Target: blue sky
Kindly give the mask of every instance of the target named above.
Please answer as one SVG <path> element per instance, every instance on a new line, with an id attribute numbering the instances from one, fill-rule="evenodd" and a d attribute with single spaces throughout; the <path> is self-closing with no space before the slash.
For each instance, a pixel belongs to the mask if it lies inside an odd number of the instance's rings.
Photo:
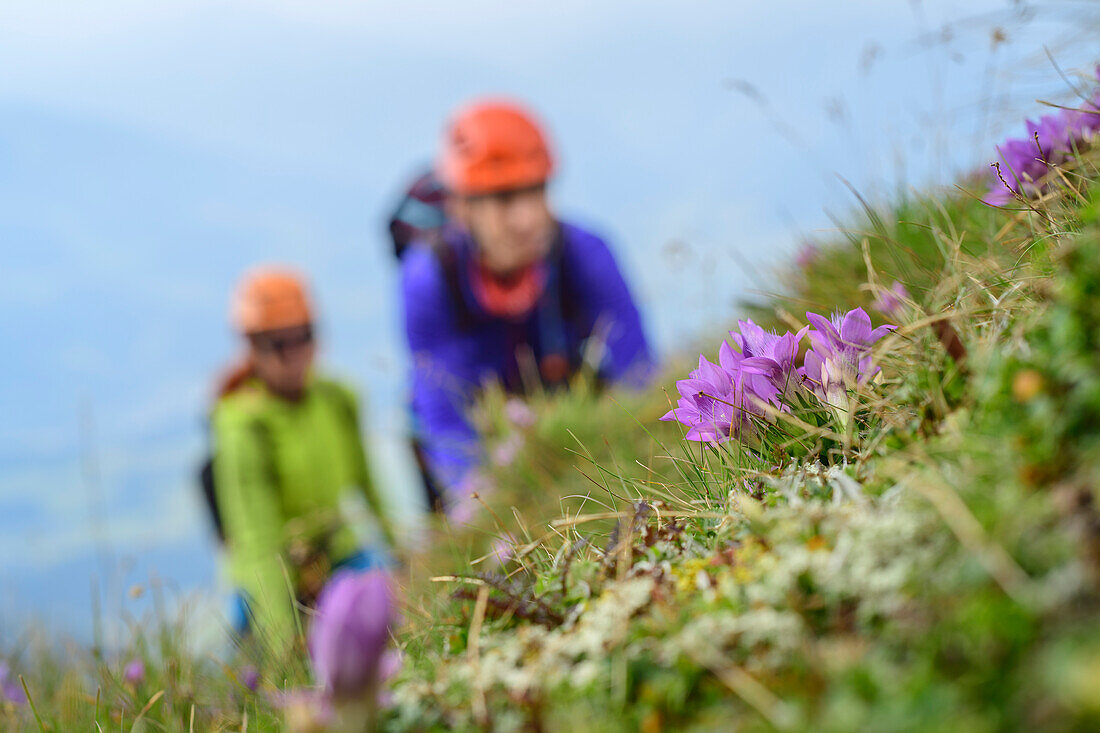
<path id="1" fill-rule="evenodd" d="M 608 233 L 646 311 L 650 330 L 665 353 L 718 330 L 736 316 L 736 299 L 770 287 L 766 273 L 805 237 L 831 227 L 827 211 L 843 215 L 853 204 L 838 175 L 880 199 L 901 187 L 949 184 L 957 173 L 988 164 L 998 137 L 1040 109 L 1034 99 L 1066 97 L 1043 45 L 1069 70 L 1092 61 L 1075 3 L 1043 6 L 1027 17 L 1002 0 L 959 3 L 870 0 L 843 3 L 619 2 L 500 3 L 481 0 L 423 3 L 143 1 L 37 2 L 0 4 L 0 343 L 4 344 L 0 410 L 0 635 L 33 620 L 84 637 L 90 627 L 90 577 L 107 584 L 107 613 L 126 605 L 121 589 L 154 573 L 182 593 L 217 587 L 216 558 L 191 481 L 204 444 L 203 425 L 212 375 L 237 349 L 225 319 L 227 295 L 242 268 L 257 261 L 289 261 L 311 274 L 323 316 L 325 362 L 369 393 L 374 448 L 386 484 L 407 512 L 407 469 L 397 448 L 404 426 L 404 351 L 395 294 L 396 273 L 381 222 L 400 183 L 431 154 L 448 110 L 473 94 L 506 92 L 529 101 L 549 124 L 563 163 L 553 193 L 563 214 Z M 674 262 L 667 257 L 671 242 L 687 248 Z M 1007 42 L 991 44 L 994 26 L 1005 29 Z"/>

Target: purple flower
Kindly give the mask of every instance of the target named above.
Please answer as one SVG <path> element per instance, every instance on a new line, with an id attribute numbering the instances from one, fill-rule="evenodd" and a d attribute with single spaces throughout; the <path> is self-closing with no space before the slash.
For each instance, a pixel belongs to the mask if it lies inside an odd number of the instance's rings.
<path id="1" fill-rule="evenodd" d="M 254 692 L 258 687 L 260 680 L 260 674 L 257 668 L 250 665 L 246 665 L 239 670 L 238 677 L 239 682 L 248 689 Z"/>
<path id="2" fill-rule="evenodd" d="M 769 380 L 762 380 L 760 387 L 764 393 L 753 393 L 753 388 L 749 387 L 750 396 L 746 396 L 746 381 L 754 375 L 774 375 L 775 366 L 771 359 L 745 357 L 733 351 L 727 342 L 723 342 L 719 354 L 719 364 L 715 365 L 701 355 L 698 368 L 689 373 L 688 379 L 678 381 L 676 386 L 680 396 L 677 405 L 660 419 L 666 421 L 674 420 L 689 427 L 684 439 L 705 442 L 722 442 L 731 437 L 738 437 L 744 429 L 749 427 L 752 414 L 761 414 L 761 410 L 754 403 L 758 400 L 773 400 L 778 393 Z"/>
<path id="3" fill-rule="evenodd" d="M 1014 200 L 1014 190 L 1003 186 L 998 179 L 994 186 L 986 196 L 981 200 L 985 203 L 991 206 L 1002 207 Z"/>
<path id="4" fill-rule="evenodd" d="M 380 666 L 380 676 L 383 681 L 387 681 L 399 673 L 402 669 L 404 665 L 404 656 L 399 650 L 389 650 L 383 655 Z M 392 691 L 389 689 L 382 689 L 378 691 L 378 696 L 376 702 L 379 708 L 385 709 L 393 706 L 394 702 Z"/>
<path id="5" fill-rule="evenodd" d="M 677 405 L 660 419 L 664 421 L 675 420 L 690 428 L 684 437 L 689 440 L 719 442 L 729 437 L 734 430 L 740 428 L 741 418 L 738 406 L 742 402 L 737 384 L 728 372 L 706 360 L 701 354 L 698 368 L 689 373 L 688 379 L 678 381 L 675 386 L 680 395 Z"/>
<path id="6" fill-rule="evenodd" d="M 1034 140 L 1012 138 L 997 148 L 1002 164 L 992 172 L 991 190 L 984 200 L 987 204 L 1000 205 L 1011 200 L 1014 192 L 1032 196 L 1039 191 L 1036 182 L 1046 174 L 1049 169 L 1046 161 L 1039 157 L 1039 150 Z"/>
<path id="7" fill-rule="evenodd" d="M 801 269 L 805 270 L 811 267 L 816 260 L 819 254 L 819 248 L 816 243 L 810 240 L 804 240 L 801 246 L 795 256 L 795 263 Z"/>
<path id="8" fill-rule="evenodd" d="M 476 517 L 482 507 L 482 502 L 494 493 L 495 489 L 491 480 L 481 470 L 469 470 L 445 499 L 445 515 L 452 524 L 460 526 L 468 524 Z"/>
<path id="9" fill-rule="evenodd" d="M 750 374 L 748 378 L 753 391 L 758 396 L 779 405 L 778 396 L 786 393 L 788 388 L 795 384 L 796 364 L 801 340 L 809 328 L 805 327 L 793 334 L 788 331 L 781 336 L 773 332 L 767 331 L 750 320 L 738 321 L 739 332 L 730 332 L 730 337 L 740 349 L 743 356 L 749 358 L 770 360 L 772 363 L 770 373 L 762 375 Z M 762 383 L 762 379 L 771 380 L 771 390 Z M 768 396 L 774 389 L 775 395 Z"/>
<path id="10" fill-rule="evenodd" d="M 22 705 L 27 702 L 25 692 L 17 676 L 13 675 L 7 663 L 0 659 L 0 702 L 7 701 L 16 705 Z"/>
<path id="11" fill-rule="evenodd" d="M 514 397 L 507 400 L 504 406 L 504 414 L 509 421 L 516 426 L 522 428 L 526 428 L 532 426 L 536 420 L 535 414 L 525 402 Z"/>
<path id="12" fill-rule="evenodd" d="M 1065 148 L 1070 151 L 1075 147 L 1080 147 L 1093 133 L 1100 122 L 1100 115 L 1086 110 L 1095 107 L 1095 102 L 1091 102 L 1083 108 L 1078 110 L 1063 110 L 1068 140 Z M 1042 134 L 1039 140 L 1043 140 Z"/>
<path id="13" fill-rule="evenodd" d="M 889 289 L 883 289 L 878 291 L 872 304 L 873 308 L 889 318 L 897 320 L 904 313 L 906 302 L 910 297 L 906 287 L 896 280 Z"/>
<path id="14" fill-rule="evenodd" d="M 1041 116 L 1038 123 L 1029 119 L 1025 121 L 1027 133 L 1027 140 L 1031 143 L 1035 156 L 1050 163 L 1057 163 L 1063 161 L 1072 149 L 1074 138 L 1070 120 L 1066 114 L 1062 112 Z"/>
<path id="15" fill-rule="evenodd" d="M 1078 109 L 1067 109 L 1060 112 L 1065 118 L 1071 141 L 1079 143 L 1100 130 L 1100 89 L 1096 89 L 1087 101 Z M 1100 81 L 1100 67 L 1097 67 L 1097 80 Z"/>
<path id="16" fill-rule="evenodd" d="M 1062 109 L 1039 118 L 1038 122 L 1026 120 L 1027 135 L 1024 139 L 1012 138 L 997 148 L 1001 162 L 999 174 L 996 169 L 992 172 L 990 191 L 983 200 L 990 205 L 1001 206 L 1012 200 L 1015 193 L 1032 197 L 1042 191 L 1038 182 L 1049 172 L 1049 166 L 1064 163 L 1100 129 L 1100 90 L 1096 90 L 1080 109 Z"/>
<path id="17" fill-rule="evenodd" d="M 838 408 L 846 407 L 848 390 L 871 379 L 880 369 L 873 364 L 871 349 L 874 343 L 888 332 L 895 330 L 897 326 L 885 325 L 873 330 L 870 318 L 862 308 L 856 308 L 843 316 L 835 315 L 830 320 L 814 313 L 807 313 L 807 318 L 815 328 L 807 333 L 813 347 L 806 353 L 803 370 L 803 375 L 810 389 L 825 403 Z"/>
<path id="18" fill-rule="evenodd" d="M 505 534 L 505 536 L 495 539 L 491 547 L 488 557 L 489 564 L 494 567 L 499 567 L 511 560 L 515 553 L 516 539 L 509 534 Z"/>
<path id="19" fill-rule="evenodd" d="M 145 679 L 145 667 L 144 662 L 140 659 L 132 659 L 126 666 L 123 674 L 123 678 L 126 683 L 134 687 L 141 685 Z"/>
<path id="20" fill-rule="evenodd" d="M 380 662 L 388 642 L 391 627 L 395 620 L 394 599 L 388 574 L 382 570 L 372 570 L 364 573 L 342 572 L 333 577 L 321 593 L 317 606 L 317 615 L 310 629 L 309 648 L 316 677 L 328 695 L 337 698 L 349 698 L 361 695 L 380 681 Z"/>
<path id="21" fill-rule="evenodd" d="M 510 465 L 515 459 L 524 444 L 523 434 L 513 433 L 506 438 L 494 447 L 491 453 L 491 458 L 494 465 L 502 467 Z"/>
<path id="22" fill-rule="evenodd" d="M 394 649 L 388 649 L 382 656 L 380 663 L 380 680 L 386 681 L 397 675 L 402 669 L 404 665 L 404 656 L 401 651 Z"/>

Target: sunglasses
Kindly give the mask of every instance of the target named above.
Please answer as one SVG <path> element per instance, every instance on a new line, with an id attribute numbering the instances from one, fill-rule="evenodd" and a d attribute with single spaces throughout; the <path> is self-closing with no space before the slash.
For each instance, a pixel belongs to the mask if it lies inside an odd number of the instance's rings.
<path id="1" fill-rule="evenodd" d="M 534 184 L 513 189 L 468 195 L 466 199 L 472 201 L 480 201 L 493 200 L 502 203 L 510 203 L 520 197 L 544 192 L 547 187 L 546 182 L 539 182 Z"/>
<path id="2" fill-rule="evenodd" d="M 252 346 L 259 351 L 272 352 L 281 355 L 289 351 L 306 346 L 312 343 L 314 339 L 314 333 L 311 324 L 297 329 L 255 334 L 251 338 Z"/>

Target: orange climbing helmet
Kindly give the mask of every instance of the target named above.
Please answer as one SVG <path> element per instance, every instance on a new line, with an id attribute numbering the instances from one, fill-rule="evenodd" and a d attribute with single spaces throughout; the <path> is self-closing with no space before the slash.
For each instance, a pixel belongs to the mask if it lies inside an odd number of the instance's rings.
<path id="1" fill-rule="evenodd" d="M 463 195 L 478 195 L 529 187 L 545 182 L 553 171 L 554 163 L 547 141 L 539 125 L 528 112 L 515 103 L 498 100 L 479 100 L 462 107 L 453 117 L 446 132 L 437 172 L 444 185 L 452 192 Z"/>
<path id="2" fill-rule="evenodd" d="M 231 308 L 231 317 L 234 327 L 243 334 L 252 334 L 266 331 L 305 325 L 312 322 L 313 312 L 303 279 L 291 270 L 274 267 L 260 267 L 252 270 L 245 274 L 237 288 Z"/>

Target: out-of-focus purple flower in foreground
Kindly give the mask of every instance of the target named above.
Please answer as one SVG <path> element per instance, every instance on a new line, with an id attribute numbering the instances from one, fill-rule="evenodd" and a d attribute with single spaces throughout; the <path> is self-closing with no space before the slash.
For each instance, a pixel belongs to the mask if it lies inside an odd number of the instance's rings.
<path id="1" fill-rule="evenodd" d="M 879 369 L 873 362 L 871 352 L 874 343 L 889 332 L 895 330 L 897 326 L 885 325 L 872 330 L 871 319 L 861 307 L 842 315 L 836 314 L 830 320 L 818 314 L 808 312 L 806 316 L 814 328 L 807 334 L 812 346 L 805 356 L 803 374 L 807 387 L 825 403 L 846 413 L 848 404 L 848 390 L 865 383 L 878 373 Z"/>
<path id="2" fill-rule="evenodd" d="M 380 664 L 388 643 L 391 627 L 395 619 L 394 599 L 389 576 L 384 570 L 372 570 L 364 573 L 341 572 L 336 575 L 322 591 L 317 606 L 317 614 L 310 629 L 309 648 L 316 677 L 326 693 L 335 699 L 358 697 L 368 693 L 380 680 Z"/>
<path id="3" fill-rule="evenodd" d="M 125 683 L 133 687 L 141 686 L 145 679 L 145 667 L 144 662 L 140 659 L 132 659 L 126 666 L 123 673 L 123 678 Z"/>
<path id="4" fill-rule="evenodd" d="M 887 317 L 898 321 L 905 311 L 906 301 L 910 299 L 910 295 L 904 285 L 899 282 L 895 281 L 889 289 L 882 289 L 878 291 L 872 304 L 873 308 Z"/>
<path id="5" fill-rule="evenodd" d="M 5 661 L 0 660 L 0 702 L 8 702 L 18 705 L 22 705 L 26 703 L 26 696 L 18 677 L 12 673 L 11 669 Z"/>
<path id="6" fill-rule="evenodd" d="M 256 691 L 259 685 L 260 679 L 260 674 L 258 669 L 250 664 L 239 669 L 238 679 L 242 685 L 251 691 Z"/>
<path id="7" fill-rule="evenodd" d="M 401 668 L 401 655 L 387 649 L 392 627 L 397 619 L 391 578 L 384 570 L 376 569 L 364 573 L 345 571 L 336 574 L 321 592 L 309 634 L 309 649 L 315 677 L 321 689 L 275 692 L 273 703 L 284 710 L 288 729 L 294 733 L 318 733 L 331 729 L 355 731 L 371 729 L 377 709 L 386 704 L 380 685 Z"/>
<path id="8" fill-rule="evenodd" d="M 992 173 L 989 192 L 983 200 L 987 205 L 1002 206 L 1012 201 L 1015 195 L 1034 196 L 1041 192 L 1040 180 L 1049 172 L 1050 167 L 1063 163 L 1092 141 L 1092 137 L 1100 130 L 1100 88 L 1077 109 L 1063 109 L 1041 117 L 1038 121 L 1026 120 L 1026 137 L 1009 139 L 997 148 L 999 160 Z M 1096 77 L 1100 80 L 1100 66 Z"/>

